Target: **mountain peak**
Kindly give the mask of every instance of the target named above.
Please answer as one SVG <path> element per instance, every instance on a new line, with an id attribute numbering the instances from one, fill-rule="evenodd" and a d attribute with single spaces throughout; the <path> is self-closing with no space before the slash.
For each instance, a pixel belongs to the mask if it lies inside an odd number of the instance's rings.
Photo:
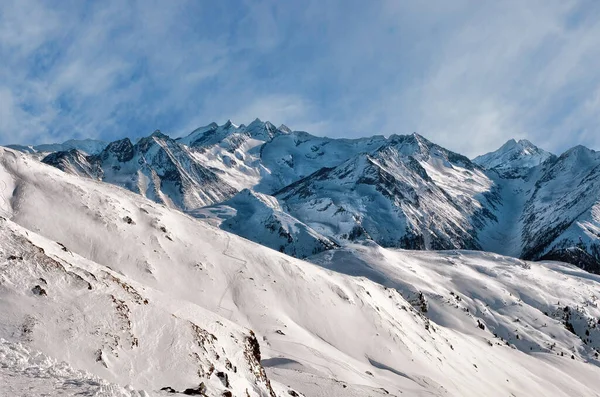
<path id="1" fill-rule="evenodd" d="M 263 121 L 257 118 L 249 124 L 245 129 L 249 133 L 252 138 L 260 140 L 269 141 L 274 137 L 278 130 L 271 122 L 267 121 Z"/>
<path id="2" fill-rule="evenodd" d="M 598 158 L 600 153 L 593 150 L 582 145 L 578 145 L 573 147 L 565 152 L 559 157 L 559 161 L 566 161 L 570 162 L 579 163 L 583 165 L 591 163 L 598 161 Z"/>
<path id="3" fill-rule="evenodd" d="M 149 136 L 153 137 L 162 138 L 168 138 L 168 136 L 164 134 L 158 129 L 157 129 Z"/>
<path id="4" fill-rule="evenodd" d="M 510 139 L 497 150 L 477 157 L 472 161 L 486 169 L 495 169 L 505 171 L 513 169 L 528 169 L 538 166 L 549 158 L 554 155 L 536 146 L 527 139 L 522 139 L 518 140 Z"/>
<path id="5" fill-rule="evenodd" d="M 134 150 L 134 146 L 129 138 L 125 138 L 120 140 L 109 143 L 100 155 L 103 159 L 107 159 L 110 157 L 115 157 L 118 162 L 125 162 L 131 160 L 133 157 Z"/>
<path id="6" fill-rule="evenodd" d="M 281 124 L 277 129 L 283 132 L 287 133 L 291 133 L 292 131 L 291 129 L 284 124 Z"/>

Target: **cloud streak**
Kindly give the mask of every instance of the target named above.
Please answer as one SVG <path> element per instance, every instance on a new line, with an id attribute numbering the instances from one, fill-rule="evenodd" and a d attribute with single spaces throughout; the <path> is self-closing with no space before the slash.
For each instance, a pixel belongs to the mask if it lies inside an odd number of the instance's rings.
<path id="1" fill-rule="evenodd" d="M 600 76 L 594 71 L 600 62 L 600 4 L 593 1 L 506 1 L 502 2 L 442 1 L 425 4 L 381 0 L 373 2 L 346 0 L 292 2 L 227 0 L 215 2 L 141 0 L 93 2 L 69 1 L 8 0 L 0 3 L 0 57 L 7 62 L 0 63 L 0 143 L 35 143 L 90 137 L 108 140 L 146 135 L 157 128 L 178 136 L 210 121 L 246 123 L 257 117 L 323 135 L 344 137 L 417 132 L 446 147 L 472 156 L 494 149 L 510 138 L 527 138 L 545 148 L 558 153 L 577 143 L 600 149 Z"/>

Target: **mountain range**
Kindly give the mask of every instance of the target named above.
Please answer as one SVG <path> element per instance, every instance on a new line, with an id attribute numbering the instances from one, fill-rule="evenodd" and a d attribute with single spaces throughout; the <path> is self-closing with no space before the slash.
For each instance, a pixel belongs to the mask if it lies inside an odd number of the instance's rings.
<path id="1" fill-rule="evenodd" d="M 597 396 L 600 385 L 600 277 L 571 265 L 554 261 L 532 262 L 488 252 L 468 250 L 428 251 L 385 248 L 375 242 L 386 235 L 374 233 L 363 219 L 363 235 L 343 237 L 343 228 L 326 236 L 327 227 L 294 222 L 283 200 L 300 196 L 305 189 L 314 201 L 325 193 L 317 189 L 329 182 L 374 195 L 385 211 L 397 211 L 398 223 L 406 210 L 408 223 L 420 219 L 418 212 L 434 210 L 433 200 L 456 209 L 459 201 L 473 214 L 435 219 L 437 238 L 459 239 L 463 234 L 442 227 L 463 227 L 462 221 L 476 218 L 486 226 L 497 222 L 478 205 L 476 190 L 489 192 L 487 170 L 415 136 L 323 144 L 321 157 L 335 162 L 341 150 L 357 149 L 355 157 L 310 173 L 268 195 L 246 187 L 220 203 L 189 210 L 178 207 L 175 199 L 159 201 L 161 195 L 144 196 L 130 191 L 131 183 L 118 186 L 100 181 L 107 165 L 133 168 L 132 158 L 142 162 L 137 178 L 151 170 L 163 178 L 158 160 L 169 158 L 174 165 L 184 157 L 158 154 L 178 148 L 179 143 L 156 147 L 151 143 L 168 139 L 156 133 L 148 141 L 110 146 L 109 155 L 78 153 L 80 165 L 101 164 L 95 174 L 79 173 L 80 168 L 61 170 L 41 162 L 34 155 L 0 147 L 0 387 L 0 396 L 82 395 L 104 397 L 158 397 L 192 395 L 212 397 L 523 396 Z M 537 170 L 540 175 L 555 175 L 576 167 L 571 154 Z M 254 228 L 263 245 L 292 241 L 283 247 L 299 256 L 312 254 L 304 261 L 234 234 L 251 236 Z M 252 181 L 251 156 L 260 157 L 260 149 L 247 149 L 236 170 Z M 520 199 L 532 203 L 556 186 L 540 177 L 535 191 Z M 286 168 L 257 179 L 271 187 L 291 173 Z M 450 190 L 441 173 L 463 180 L 468 188 Z M 489 205 L 500 208 L 507 191 L 490 192 Z M 349 192 L 343 204 L 349 213 L 361 208 L 348 205 L 361 196 Z M 216 166 L 202 165 L 224 182 L 228 176 Z M 313 160 L 306 157 L 293 163 L 309 172 Z M 221 148 L 212 147 L 201 155 L 218 158 Z M 320 153 L 300 143 L 294 153 Z M 435 240 L 412 238 L 413 243 L 427 247 Z M 367 156 L 361 149 L 377 146 Z M 358 221 L 349 217 L 348 231 Z M 260 161 L 253 167 L 270 169 Z M 180 149 L 196 157 L 196 150 Z M 245 144 L 254 145 L 248 133 Z M 307 207 L 307 213 L 323 207 Z M 528 179 L 510 179 L 525 184 Z"/>
<path id="2" fill-rule="evenodd" d="M 362 240 L 371 240 L 383 247 L 425 250 L 469 249 L 493 252 L 529 260 L 552 259 L 572 263 L 592 272 L 600 272 L 600 205 L 598 179 L 600 175 L 600 153 L 579 145 L 557 157 L 525 140 L 510 140 L 496 151 L 471 159 L 443 148 L 418 134 L 346 139 L 319 137 L 256 119 L 250 124 L 237 126 L 230 121 L 220 126 L 215 123 L 197 129 L 187 136 L 174 139 L 158 131 L 134 143 L 127 138 L 109 143 L 89 140 L 50 145 L 10 147 L 36 156 L 43 162 L 69 173 L 118 185 L 169 207 L 178 209 L 248 239 L 300 258 Z"/>

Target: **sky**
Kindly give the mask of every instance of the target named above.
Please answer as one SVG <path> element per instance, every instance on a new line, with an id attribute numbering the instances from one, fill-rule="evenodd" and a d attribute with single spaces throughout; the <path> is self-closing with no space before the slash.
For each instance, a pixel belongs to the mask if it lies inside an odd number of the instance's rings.
<path id="1" fill-rule="evenodd" d="M 175 138 L 209 122 L 247 124 L 257 117 L 322 136 L 345 137 L 418 133 L 447 148 L 472 157 L 498 148 L 510 138 L 525 139 L 556 154 L 578 144 L 599 150 L 600 141 L 600 2 L 559 0 L 496 1 L 320 0 L 128 0 L 0 0 L 0 143 L 38 144 L 85 138 L 108 140 L 145 136 L 158 129 Z"/>

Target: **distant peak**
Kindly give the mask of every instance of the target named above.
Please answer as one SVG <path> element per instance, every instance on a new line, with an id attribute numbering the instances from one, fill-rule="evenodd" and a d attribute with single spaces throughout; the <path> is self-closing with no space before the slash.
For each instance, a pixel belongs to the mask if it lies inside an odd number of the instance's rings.
<path id="1" fill-rule="evenodd" d="M 270 140 L 277 134 L 278 130 L 272 123 L 268 121 L 264 121 L 264 123 L 261 119 L 257 118 L 249 124 L 245 129 L 249 133 L 251 137 L 262 140 Z"/>
<path id="2" fill-rule="evenodd" d="M 591 154 L 595 153 L 595 151 L 582 145 L 576 145 L 564 153 L 563 156 L 578 155 L 587 154 Z"/>
<path id="3" fill-rule="evenodd" d="M 514 139 L 510 139 L 498 150 L 502 150 L 511 149 L 516 147 L 527 148 L 532 148 L 539 149 L 538 147 L 528 140 L 526 139 L 519 139 L 518 141 Z"/>
<path id="4" fill-rule="evenodd" d="M 415 144 L 421 146 L 429 146 L 431 143 L 426 138 L 419 134 L 415 132 L 411 133 L 413 134 L 407 135 L 402 135 L 394 134 L 390 135 L 388 139 L 389 143 L 393 145 L 402 144 Z"/>
<path id="5" fill-rule="evenodd" d="M 521 139 L 517 142 L 520 144 L 526 146 L 536 146 L 528 140 L 526 139 Z"/>
<path id="6" fill-rule="evenodd" d="M 259 118 L 257 118 L 251 122 L 248 126 L 249 129 L 254 129 L 264 127 L 268 128 L 271 126 L 275 127 L 268 121 L 264 121 L 264 122 Z"/>
<path id="7" fill-rule="evenodd" d="M 281 124 L 277 129 L 283 132 L 290 133 L 292 132 L 292 130 L 284 124 Z"/>
<path id="8" fill-rule="evenodd" d="M 497 150 L 477 157 L 473 160 L 475 163 L 488 169 L 496 168 L 500 170 L 527 169 L 537 166 L 545 161 L 553 155 L 541 149 L 526 139 L 514 140 L 516 139 L 510 139 Z"/>
<path id="9" fill-rule="evenodd" d="M 156 129 L 151 135 L 151 137 L 155 137 L 162 138 L 167 137 L 166 135 L 162 133 L 159 129 Z"/>

